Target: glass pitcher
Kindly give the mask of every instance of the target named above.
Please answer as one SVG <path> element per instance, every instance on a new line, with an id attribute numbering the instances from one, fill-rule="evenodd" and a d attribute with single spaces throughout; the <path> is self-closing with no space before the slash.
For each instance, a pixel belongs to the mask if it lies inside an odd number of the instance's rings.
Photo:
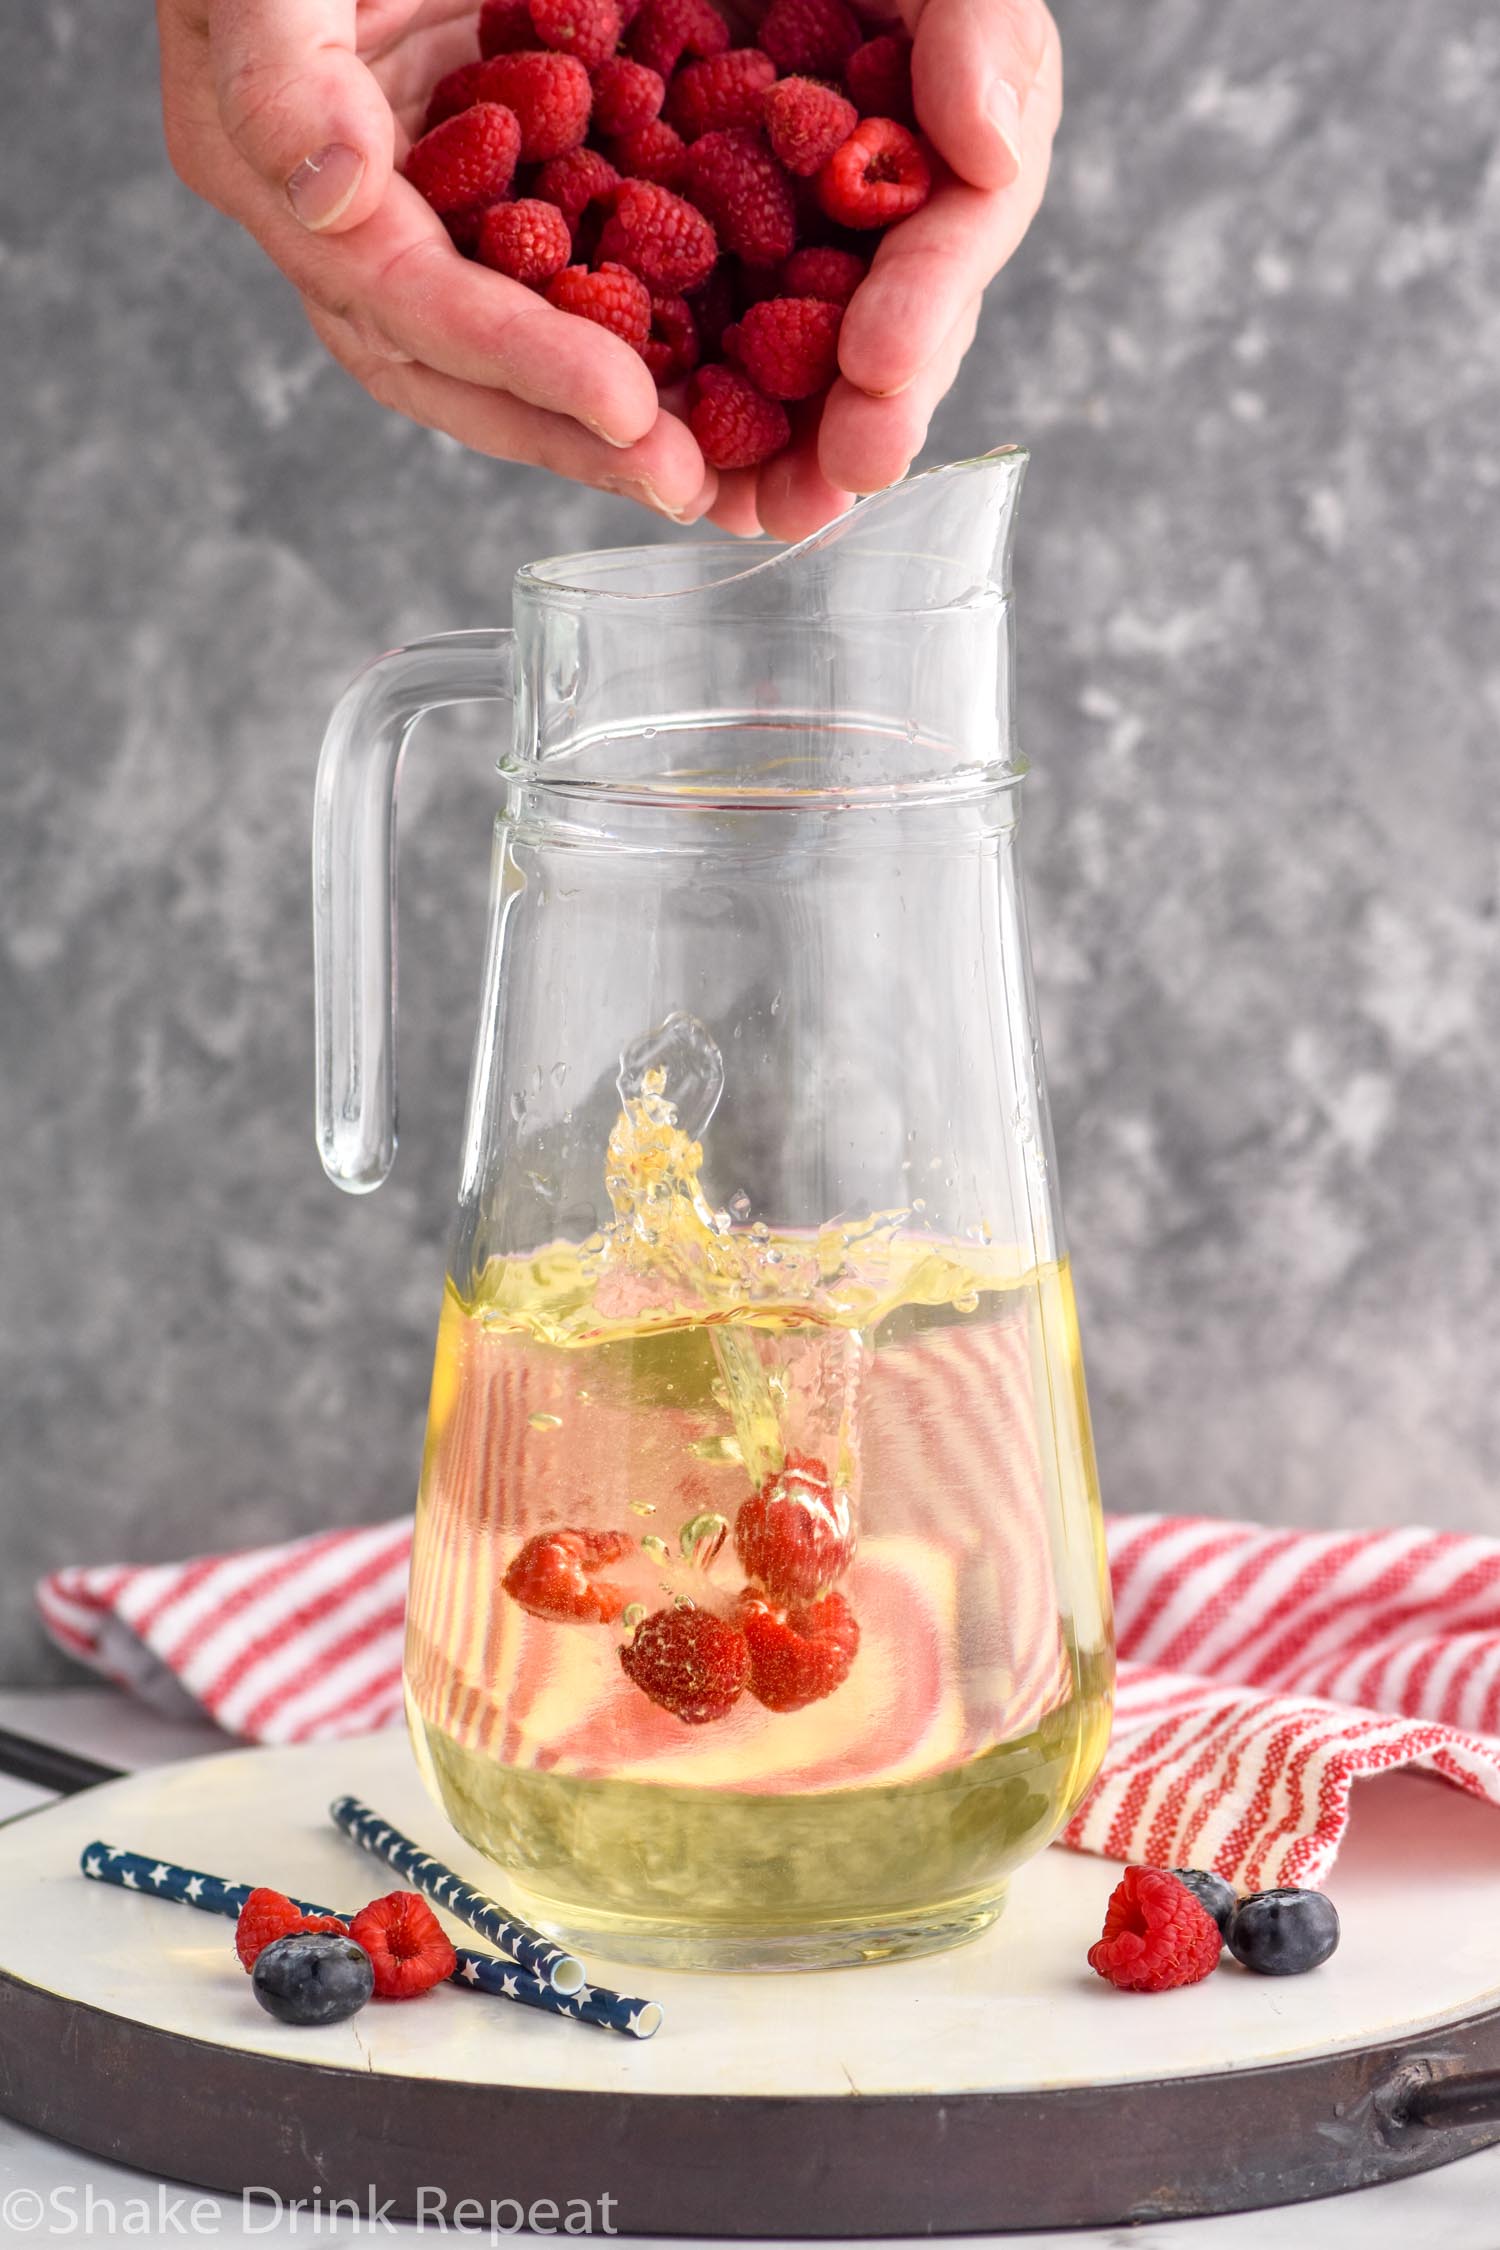
<path id="1" fill-rule="evenodd" d="M 1017 858 L 1009 547 L 1025 456 L 1014 448 L 914 479 L 785 552 L 686 542 L 563 558 L 518 573 L 513 629 L 449 634 L 382 658 L 351 686 L 331 722 L 318 777 L 315 849 L 320 1154 L 332 1180 L 354 1193 L 378 1186 L 395 1153 L 393 870 L 395 782 L 406 737 L 425 710 L 466 699 L 514 700 L 463 1155 L 416 1522 L 405 1671 L 418 1763 L 454 1827 L 510 1876 L 525 1914 L 567 1943 L 627 1962 L 773 1969 L 883 1959 L 959 1942 L 995 1919 L 1012 1869 L 1044 1846 L 1078 1804 L 1104 1753 L 1113 1675 L 1108 1585 L 1072 1289 L 1063 1246 Z"/>

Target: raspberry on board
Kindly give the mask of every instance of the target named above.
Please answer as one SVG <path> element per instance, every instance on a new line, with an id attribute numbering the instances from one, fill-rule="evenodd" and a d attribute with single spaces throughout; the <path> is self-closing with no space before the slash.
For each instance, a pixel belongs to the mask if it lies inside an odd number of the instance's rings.
<path id="1" fill-rule="evenodd" d="M 712 271 L 718 255 L 713 227 L 698 209 L 662 186 L 636 179 L 621 184 L 600 240 L 601 255 L 627 266 L 643 280 L 653 295 L 671 296 L 702 283 Z"/>
<path id="2" fill-rule="evenodd" d="M 486 58 L 533 48 L 537 36 L 532 21 L 529 0 L 485 0 L 479 15 L 478 32 L 480 55 Z"/>
<path id="3" fill-rule="evenodd" d="M 845 1598 L 835 1590 L 809 1605 L 795 1606 L 782 1613 L 748 1589 L 741 1601 L 740 1622 L 750 1654 L 750 1694 L 766 1708 L 780 1713 L 798 1710 L 833 1693 L 849 1675 L 859 1648 L 859 1623 Z"/>
<path id="4" fill-rule="evenodd" d="M 1222 1937 L 1214 1918 L 1176 1876 L 1158 1869 L 1130 1865 L 1109 1899 L 1102 1935 L 1089 1951 L 1087 1960 L 1096 1973 L 1120 1990 L 1156 1992 L 1198 1983 L 1214 1969 L 1222 1951 Z"/>
<path id="5" fill-rule="evenodd" d="M 580 265 L 568 266 L 548 284 L 544 295 L 554 307 L 600 324 L 641 354 L 650 335 L 651 297 L 645 285 L 623 265 L 609 261 L 593 272 Z"/>
<path id="6" fill-rule="evenodd" d="M 626 38 L 630 54 L 669 81 L 684 55 L 701 59 L 724 52 L 730 46 L 728 26 L 708 0 L 645 0 Z"/>
<path id="7" fill-rule="evenodd" d="M 867 262 L 856 253 L 829 247 L 808 247 L 794 252 L 780 272 L 778 293 L 788 296 L 821 298 L 830 303 L 846 307 L 868 270 Z"/>
<path id="8" fill-rule="evenodd" d="M 884 117 L 909 127 L 915 124 L 911 74 L 911 42 L 906 36 L 884 32 L 865 42 L 849 57 L 844 74 L 845 88 L 861 117 Z"/>
<path id="9" fill-rule="evenodd" d="M 660 114 L 667 89 L 659 73 L 625 56 L 615 56 L 597 66 L 593 72 L 593 128 L 599 136 L 610 138 L 634 131 L 653 122 Z"/>
<path id="10" fill-rule="evenodd" d="M 771 298 L 752 303 L 724 339 L 728 353 L 767 396 L 789 402 L 809 398 L 826 389 L 837 374 L 837 350 L 843 307 L 818 298 Z M 799 1489 L 784 1470 L 781 1482 L 790 1490 Z"/>
<path id="11" fill-rule="evenodd" d="M 749 1652 L 739 1627 L 702 1608 L 662 1608 L 642 1621 L 630 1642 L 619 1649 L 620 1662 L 628 1679 L 659 1706 L 689 1725 L 710 1723 L 726 1716 L 743 1691 L 749 1675 Z"/>
<path id="12" fill-rule="evenodd" d="M 305 1916 L 289 1897 L 263 1886 L 252 1891 L 242 1907 L 236 1921 L 236 1952 L 246 1972 L 251 1972 L 261 1952 L 269 1945 L 287 1936 L 322 1933 L 344 1935 L 348 1927 L 341 1919 L 329 1916 Z"/>
<path id="13" fill-rule="evenodd" d="M 531 18 L 538 42 L 549 50 L 571 54 L 590 70 L 615 52 L 623 30 L 616 0 L 529 0 Z"/>
<path id="14" fill-rule="evenodd" d="M 620 175 L 614 166 L 595 149 L 581 148 L 549 161 L 542 167 L 533 185 L 536 198 L 557 206 L 572 231 L 576 229 L 585 211 L 591 204 L 607 202 L 620 183 Z"/>
<path id="15" fill-rule="evenodd" d="M 700 346 L 697 325 L 692 308 L 684 296 L 653 297 L 651 332 L 642 354 L 657 386 L 664 388 L 685 378 L 698 365 Z"/>
<path id="16" fill-rule="evenodd" d="M 523 52 L 495 58 L 486 81 L 487 92 L 513 110 L 520 126 L 520 154 L 523 162 L 543 162 L 572 150 L 583 142 L 590 120 L 592 89 L 587 70 L 574 56 L 545 52 Z"/>
<path id="17" fill-rule="evenodd" d="M 549 279 L 569 263 L 572 249 L 571 231 L 564 213 L 552 202 L 529 198 L 493 205 L 481 216 L 475 253 L 481 263 L 522 283 L 535 284 Z"/>
<path id="18" fill-rule="evenodd" d="M 659 119 L 612 140 L 608 144 L 609 157 L 623 177 L 649 180 L 659 185 L 675 189 L 680 186 L 686 166 L 687 146 L 673 128 Z"/>
<path id="19" fill-rule="evenodd" d="M 743 48 L 683 66 L 673 80 L 665 114 L 668 120 L 685 139 L 692 140 L 709 131 L 735 127 L 756 128 L 760 123 L 765 95 L 776 79 L 776 68 L 767 55 L 755 48 Z"/>
<path id="20" fill-rule="evenodd" d="M 742 128 L 710 132 L 689 146 L 681 190 L 713 223 L 721 249 L 757 265 L 776 265 L 789 256 L 796 243 L 796 210 L 790 179 L 755 134 Z"/>
<path id="21" fill-rule="evenodd" d="M 612 1622 L 625 1606 L 625 1596 L 620 1588 L 591 1574 L 621 1560 L 629 1551 L 629 1541 L 620 1533 L 565 1527 L 536 1534 L 520 1548 L 501 1579 L 505 1592 L 530 1614 L 551 1621 Z M 561 226 L 561 216 L 551 205 L 540 205 Z M 564 310 L 579 310 L 576 305 L 563 305 Z"/>
<path id="22" fill-rule="evenodd" d="M 412 1891 L 397 1891 L 364 1907 L 349 1924 L 348 1935 L 368 1954 L 374 1973 L 374 1990 L 376 1998 L 402 2000 L 420 1996 L 453 1975 L 457 1967 L 457 1954 L 426 1900 Z"/>
<path id="23" fill-rule="evenodd" d="M 795 76 L 783 79 L 767 91 L 764 106 L 765 129 L 774 155 L 791 173 L 805 178 L 814 175 L 851 134 L 859 120 L 853 104 L 828 87 L 810 79 Z"/>
<path id="24" fill-rule="evenodd" d="M 882 228 L 910 215 L 925 204 L 931 191 L 931 170 L 920 144 L 906 128 L 887 118 L 863 119 L 817 175 L 817 195 L 823 211 L 839 224 L 855 229 Z"/>
<path id="25" fill-rule="evenodd" d="M 403 167 L 406 178 L 442 217 L 476 210 L 504 196 L 511 185 L 521 145 L 521 128 L 510 108 L 484 100 L 441 123 L 414 144 Z"/>
<path id="26" fill-rule="evenodd" d="M 834 1490 L 823 1462 L 794 1452 L 788 1455 L 782 1469 L 767 1478 L 759 1491 L 740 1504 L 734 1527 L 734 1547 L 747 1576 L 780 1601 L 807 1601 L 831 1584 L 848 1565 L 853 1553 L 853 1535 L 847 1495 Z M 820 307 L 823 312 L 837 312 L 838 308 Z"/>
<path id="27" fill-rule="evenodd" d="M 860 24 L 842 0 L 773 0 L 758 32 L 759 42 L 781 72 L 838 78 L 863 37 Z"/>

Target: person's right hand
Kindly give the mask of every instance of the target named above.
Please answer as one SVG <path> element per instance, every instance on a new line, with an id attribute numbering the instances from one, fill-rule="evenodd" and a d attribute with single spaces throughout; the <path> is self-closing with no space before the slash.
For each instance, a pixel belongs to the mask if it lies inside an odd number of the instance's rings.
<path id="1" fill-rule="evenodd" d="M 529 289 L 457 256 L 442 223 L 396 169 L 419 128 L 429 91 L 439 76 L 473 54 L 475 0 L 158 0 L 165 130 L 171 162 L 186 185 L 245 226 L 298 290 L 313 327 L 330 352 L 376 400 L 483 453 L 543 467 L 691 522 L 714 505 L 717 483 L 684 421 L 659 409 L 655 385 L 640 356 L 606 330 L 554 309 Z"/>

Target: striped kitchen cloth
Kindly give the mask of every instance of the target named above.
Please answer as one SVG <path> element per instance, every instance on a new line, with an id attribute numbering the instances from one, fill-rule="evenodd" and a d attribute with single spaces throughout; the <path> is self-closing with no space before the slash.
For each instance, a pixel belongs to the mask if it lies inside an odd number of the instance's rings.
<path id="1" fill-rule="evenodd" d="M 1156 1864 L 1214 1866 L 1243 1888 L 1318 1881 L 1330 1867 L 1348 1823 L 1352 1784 L 1364 1775 L 1413 1766 L 1500 1806 L 1500 1540 L 1412 1529 L 1314 1533 L 1184 1516 L 1112 1517 L 1107 1530 L 1121 1662 L 1115 1728 L 1102 1772 L 1063 1840 L 1085 1851 Z M 371 1731 L 399 1721 L 409 1518 L 376 1527 L 332 1532 L 270 1548 L 172 1565 L 65 1568 L 41 1582 L 37 1599 L 48 1633 L 71 1656 L 157 1704 L 201 1709 L 234 1736 L 263 1743 L 305 1742 Z"/>

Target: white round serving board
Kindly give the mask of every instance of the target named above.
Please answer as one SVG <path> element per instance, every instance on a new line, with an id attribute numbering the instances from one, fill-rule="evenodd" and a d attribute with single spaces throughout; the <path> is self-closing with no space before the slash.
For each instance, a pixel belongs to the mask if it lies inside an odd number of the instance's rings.
<path id="1" fill-rule="evenodd" d="M 1153 1997 L 1118 1994 L 1099 1982 L 1084 1962 L 1119 1871 L 1114 1864 L 1054 1849 L 1019 1874 L 1003 1920 L 975 1943 L 926 1959 L 812 1974 L 740 1976 L 667 1974 L 589 1958 L 592 1981 L 662 2002 L 666 2023 L 651 2042 L 628 2040 L 447 1986 L 414 2004 L 374 2004 L 347 2024 L 314 2031 L 278 2027 L 255 2004 L 225 1920 L 85 1881 L 77 1870 L 82 1846 L 96 1839 L 238 1881 L 269 1885 L 351 1910 L 399 1881 L 341 1837 L 325 1817 L 329 1800 L 351 1790 L 483 1890 L 504 1894 L 491 1868 L 453 1834 L 423 1789 L 402 1732 L 331 1745 L 236 1751 L 122 1778 L 0 1828 L 0 1972 L 63 1999 L 220 2048 L 406 2078 L 591 2092 L 747 2096 L 948 2095 L 1095 2086 L 1241 2070 L 1365 2046 L 1500 2007 L 1500 1813 L 1439 1782 L 1402 1774 L 1359 1784 L 1350 1835 L 1328 1887 L 1342 1914 L 1343 1944 L 1329 1965 L 1305 1979 L 1259 1980 L 1228 1961 L 1201 1986 Z"/>

